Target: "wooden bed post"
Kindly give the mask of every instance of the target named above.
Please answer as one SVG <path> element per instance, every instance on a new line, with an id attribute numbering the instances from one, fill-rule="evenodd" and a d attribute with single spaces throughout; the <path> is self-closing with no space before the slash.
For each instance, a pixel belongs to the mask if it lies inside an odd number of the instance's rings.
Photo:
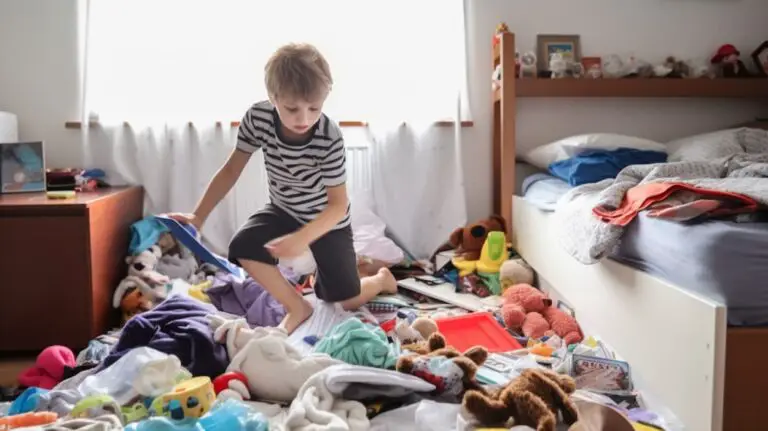
<path id="1" fill-rule="evenodd" d="M 515 156 L 516 82 L 516 69 L 515 38 L 513 33 L 503 33 L 499 44 L 494 47 L 492 53 L 493 60 L 492 64 L 493 70 L 500 64 L 501 68 L 500 88 L 495 90 L 492 97 L 493 111 L 493 189 L 494 213 L 501 215 L 506 222 L 507 232 L 510 236 L 512 232 L 512 198 L 515 188 Z"/>

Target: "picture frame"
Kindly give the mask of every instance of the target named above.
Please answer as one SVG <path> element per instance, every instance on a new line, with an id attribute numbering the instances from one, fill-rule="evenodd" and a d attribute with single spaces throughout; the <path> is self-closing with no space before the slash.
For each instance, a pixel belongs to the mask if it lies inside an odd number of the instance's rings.
<path id="1" fill-rule="evenodd" d="M 768 41 L 764 41 L 752 54 L 752 58 L 759 76 L 768 77 Z"/>
<path id="2" fill-rule="evenodd" d="M 44 141 L 39 141 L 0 143 L 0 194 L 5 194 L 35 192 L 46 192 L 46 175 Z"/>
<path id="3" fill-rule="evenodd" d="M 565 59 L 570 62 L 581 63 L 581 58 L 580 35 L 575 35 L 537 34 L 538 70 L 549 70 L 550 55 L 555 52 L 559 52 L 563 53 Z"/>

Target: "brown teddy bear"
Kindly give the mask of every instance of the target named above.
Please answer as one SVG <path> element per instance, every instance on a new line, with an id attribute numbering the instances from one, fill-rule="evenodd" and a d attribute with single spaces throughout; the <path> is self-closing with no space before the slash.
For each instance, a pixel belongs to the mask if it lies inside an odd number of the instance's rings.
<path id="1" fill-rule="evenodd" d="M 451 346 L 447 346 L 445 339 L 439 332 L 434 332 L 425 342 L 402 346 L 404 349 L 416 354 L 406 354 L 400 357 L 396 365 L 397 371 L 413 375 L 435 385 L 434 395 L 443 396 L 460 400 L 466 391 L 471 389 L 480 393 L 485 393 L 484 388 L 477 382 L 476 377 L 478 367 L 482 366 L 488 356 L 488 352 L 484 347 L 476 346 L 469 349 L 462 354 Z"/>
<path id="2" fill-rule="evenodd" d="M 519 377 L 514 379 L 504 387 L 492 393 L 471 390 L 466 392 L 463 399 L 463 406 L 466 411 L 474 416 L 482 426 L 508 426 L 511 418 L 515 425 L 525 425 L 536 428 L 537 431 L 554 431 L 557 423 L 558 412 L 562 412 L 563 422 L 570 426 L 578 420 L 578 409 L 569 396 L 575 391 L 575 382 L 570 376 L 558 374 L 550 370 L 538 368 L 524 370 Z"/>
<path id="3" fill-rule="evenodd" d="M 496 231 L 506 232 L 505 220 L 501 216 L 493 215 L 486 219 L 480 220 L 467 226 L 455 229 L 451 234 L 448 241 L 440 246 L 432 256 L 431 261 L 434 262 L 437 254 L 444 251 L 451 250 L 455 250 L 455 256 L 470 261 L 474 261 L 480 258 L 482 248 L 489 232 Z"/>

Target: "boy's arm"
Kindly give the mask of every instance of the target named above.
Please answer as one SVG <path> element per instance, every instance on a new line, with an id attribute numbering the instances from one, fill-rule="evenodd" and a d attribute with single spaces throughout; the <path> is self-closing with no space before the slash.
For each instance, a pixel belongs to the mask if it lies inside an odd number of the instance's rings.
<path id="1" fill-rule="evenodd" d="M 297 233 L 302 238 L 302 242 L 310 244 L 334 228 L 346 215 L 349 203 L 346 188 L 346 184 L 343 183 L 337 186 L 327 187 L 328 201 L 327 207 L 313 220 L 302 227 Z"/>
<path id="2" fill-rule="evenodd" d="M 226 162 L 213 177 L 202 197 L 198 203 L 193 213 L 199 228 L 203 224 L 213 210 L 234 185 L 247 164 L 253 152 L 261 148 L 261 137 L 258 131 L 254 126 L 251 109 L 242 118 L 238 131 L 236 147 L 230 154 Z"/>
<path id="3" fill-rule="evenodd" d="M 330 132 L 335 139 L 329 146 L 329 150 L 319 163 L 328 198 L 328 205 L 315 219 L 299 230 L 299 235 L 309 244 L 321 237 L 336 226 L 346 216 L 349 204 L 346 185 L 346 151 L 341 131 L 335 123 L 331 123 Z"/>

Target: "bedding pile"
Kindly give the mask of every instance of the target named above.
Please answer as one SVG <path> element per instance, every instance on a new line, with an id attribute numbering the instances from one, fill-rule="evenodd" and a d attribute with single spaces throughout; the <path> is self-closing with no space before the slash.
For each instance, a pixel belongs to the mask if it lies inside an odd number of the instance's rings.
<path id="1" fill-rule="evenodd" d="M 632 165 L 625 168 L 614 178 L 579 186 L 571 190 L 559 200 L 555 214 L 559 241 L 567 252 L 582 263 L 593 264 L 610 255 L 621 239 L 627 223 L 642 210 L 653 209 L 650 215 L 681 220 L 688 220 L 727 215 L 751 213 L 768 206 L 768 130 L 741 128 L 688 140 L 675 145 L 667 163 Z"/>

